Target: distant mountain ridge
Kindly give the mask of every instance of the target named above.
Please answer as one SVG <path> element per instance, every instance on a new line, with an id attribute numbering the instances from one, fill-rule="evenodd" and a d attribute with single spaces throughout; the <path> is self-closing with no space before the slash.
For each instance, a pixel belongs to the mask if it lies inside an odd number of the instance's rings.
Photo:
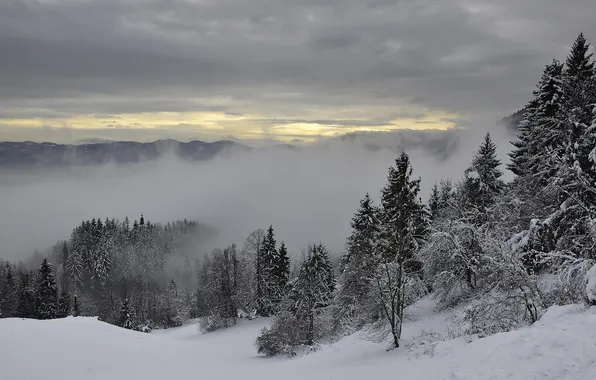
<path id="1" fill-rule="evenodd" d="M 74 166 L 90 166 L 110 163 L 123 164 L 130 164 L 151 161 L 166 156 L 173 156 L 188 161 L 208 161 L 218 156 L 259 151 L 289 152 L 303 150 L 306 146 L 283 143 L 257 148 L 245 144 L 241 141 L 222 140 L 213 142 L 207 142 L 196 140 L 185 142 L 169 139 L 163 139 L 151 142 L 115 141 L 102 141 L 82 143 L 78 141 L 72 144 L 41 143 L 33 142 L 0 142 L 0 169 L 26 168 L 44 168 Z M 433 156 L 444 159 L 449 157 L 460 148 L 459 131 L 419 130 L 400 130 L 389 132 L 354 132 L 329 138 L 312 144 L 312 148 L 323 149 L 340 144 L 348 149 L 365 149 L 375 151 L 386 149 L 396 152 L 412 149 L 422 149 Z"/>
<path id="2" fill-rule="evenodd" d="M 220 155 L 235 151 L 247 152 L 254 149 L 242 144 L 226 140 L 211 142 L 198 141 L 182 142 L 168 139 L 151 142 L 116 141 L 79 144 L 66 144 L 27 142 L 0 142 L 0 168 L 56 167 L 74 165 L 97 165 L 109 163 L 125 164 L 155 160 L 165 155 L 172 154 L 182 159 L 190 161 L 206 161 Z"/>

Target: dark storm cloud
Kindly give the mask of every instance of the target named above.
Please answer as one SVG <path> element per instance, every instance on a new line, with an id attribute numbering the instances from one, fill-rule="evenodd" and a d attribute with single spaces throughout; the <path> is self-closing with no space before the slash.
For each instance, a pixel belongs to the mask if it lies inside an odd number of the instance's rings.
<path id="1" fill-rule="evenodd" d="M 518 108 L 527 100 L 543 66 L 555 57 L 562 59 L 575 36 L 582 30 L 590 40 L 596 39 L 596 8 L 591 0 L 558 1 L 554 0 L 475 0 L 364 0 L 180 0 L 158 1 L 109 0 L 95 1 L 69 0 L 13 1 L 0 2 L 0 111 L 10 108 L 39 108 L 34 112 L 114 114 L 153 111 L 217 111 L 233 113 L 298 114 L 313 107 L 349 107 L 421 105 L 450 112 L 502 114 Z M 208 99 L 226 97 L 226 104 L 214 104 Z"/>

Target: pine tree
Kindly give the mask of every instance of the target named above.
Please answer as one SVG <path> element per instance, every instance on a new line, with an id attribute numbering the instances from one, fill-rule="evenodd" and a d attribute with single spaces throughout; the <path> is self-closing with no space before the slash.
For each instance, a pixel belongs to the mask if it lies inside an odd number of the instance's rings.
<path id="1" fill-rule="evenodd" d="M 117 325 L 123 328 L 130 329 L 134 329 L 134 314 L 131 307 L 128 299 L 125 299 L 122 304 L 120 312 L 117 323 Z"/>
<path id="2" fill-rule="evenodd" d="M 277 250 L 275 236 L 273 227 L 270 225 L 263 240 L 262 249 L 260 257 L 261 268 L 259 273 L 260 277 L 261 297 L 257 300 L 258 308 L 257 313 L 262 316 L 269 316 L 273 314 L 277 305 L 275 297 L 279 292 L 277 286 L 275 275 L 275 267 L 277 266 L 279 259 L 279 253 Z"/>
<path id="3" fill-rule="evenodd" d="M 435 219 L 438 215 L 439 209 L 441 205 L 440 193 L 438 183 L 437 185 L 436 181 L 431 189 L 431 191 L 428 202 L 428 207 L 430 214 L 431 219 Z"/>
<path id="4" fill-rule="evenodd" d="M 591 166 L 587 156 L 588 151 L 580 146 L 587 131 L 591 124 L 592 118 L 592 109 L 596 101 L 596 73 L 591 53 L 588 53 L 590 49 L 590 44 L 586 42 L 583 34 L 580 34 L 574 43 L 570 53 L 566 61 L 563 80 L 565 110 L 568 116 L 566 123 L 569 133 L 566 139 L 567 143 L 566 156 L 571 165 L 578 165 L 580 169 L 585 170 Z"/>
<path id="5" fill-rule="evenodd" d="M 291 310 L 303 329 L 303 339 L 302 344 L 311 345 L 314 343 L 315 335 L 315 318 L 317 314 L 317 310 L 328 305 L 331 300 L 333 292 L 335 288 L 335 279 L 327 250 L 321 243 L 310 247 L 308 256 L 302 264 L 299 274 L 290 297 L 291 303 Z"/>
<path id="6" fill-rule="evenodd" d="M 514 148 L 510 154 L 511 162 L 508 167 L 513 173 L 519 176 L 541 173 L 546 161 L 540 156 L 551 153 L 544 149 L 548 147 L 555 149 L 567 138 L 565 128 L 561 123 L 561 110 L 563 95 L 562 77 L 563 71 L 563 65 L 554 59 L 553 62 L 545 67 L 540 81 L 534 93 L 534 98 L 527 106 L 524 120 L 520 123 L 517 141 L 513 142 Z"/>
<path id="7" fill-rule="evenodd" d="M 58 301 L 56 318 L 64 318 L 70 315 L 71 313 L 71 301 L 70 296 L 66 288 L 63 288 L 60 294 L 60 297 Z"/>
<path id="8" fill-rule="evenodd" d="M 350 235 L 347 239 L 346 250 L 342 258 L 341 267 L 340 285 L 337 297 L 340 307 L 341 318 L 357 318 L 356 324 L 364 323 L 371 320 L 371 314 L 374 314 L 374 308 L 370 308 L 370 283 L 372 279 L 372 273 L 376 268 L 375 252 L 380 231 L 379 210 L 373 203 L 370 197 L 367 193 L 360 202 L 360 206 L 352 218 Z"/>
<path id="9" fill-rule="evenodd" d="M 18 292 L 17 317 L 24 318 L 35 318 L 36 316 L 35 310 L 36 306 L 36 292 L 35 285 L 33 281 L 34 277 L 32 272 L 28 271 L 21 271 L 19 278 L 19 290 Z"/>
<path id="10" fill-rule="evenodd" d="M 590 45 L 586 40 L 582 32 L 580 33 L 572 45 L 571 51 L 566 60 L 566 76 L 576 78 L 581 81 L 584 80 L 588 80 L 592 79 L 595 73 L 594 68 L 594 63 L 591 59 L 592 55 L 588 53 L 590 49 Z"/>
<path id="11" fill-rule="evenodd" d="M 9 264 L 5 266 L 4 281 L 0 281 L 0 285 L 4 285 L 0 287 L 0 318 L 8 318 L 17 316 L 18 296 L 18 291 L 16 282 L 13 275 L 12 267 Z M 2 266 L 0 261 L 0 271 L 2 271 Z"/>
<path id="12" fill-rule="evenodd" d="M 497 195 L 500 194 L 504 187 L 504 183 L 501 179 L 502 173 L 499 168 L 501 162 L 497 157 L 496 150 L 496 146 L 492 141 L 489 133 L 487 133 L 483 142 L 473 159 L 472 164 L 466 171 L 462 186 L 462 191 L 465 203 L 471 206 L 473 212 L 472 217 L 476 222 L 481 224 L 485 220 L 487 208 L 494 204 Z"/>
<path id="13" fill-rule="evenodd" d="M 285 298 L 288 289 L 288 285 L 290 272 L 290 260 L 287 248 L 284 242 L 282 241 L 279 248 L 278 253 L 273 271 L 273 275 L 275 280 L 276 293 L 275 298 L 275 303 L 278 304 Z"/>
<path id="14" fill-rule="evenodd" d="M 48 262 L 47 259 L 44 259 L 39 270 L 37 287 L 36 302 L 36 314 L 39 319 L 52 319 L 56 317 L 57 307 L 57 289 L 52 267 Z"/>
<path id="15" fill-rule="evenodd" d="M 408 278 L 420 276 L 421 264 L 416 257 L 416 253 L 422 245 L 428 231 L 428 223 L 424 207 L 419 200 L 418 195 L 420 188 L 420 179 L 411 179 L 412 169 L 407 153 L 402 153 L 396 160 L 395 167 L 389 167 L 388 184 L 382 189 L 381 200 L 381 235 L 380 244 L 377 254 L 378 269 L 375 274 L 375 296 L 382 311 L 384 320 L 389 324 L 394 347 L 399 347 L 399 342 L 403 320 L 403 312 L 408 301 Z"/>

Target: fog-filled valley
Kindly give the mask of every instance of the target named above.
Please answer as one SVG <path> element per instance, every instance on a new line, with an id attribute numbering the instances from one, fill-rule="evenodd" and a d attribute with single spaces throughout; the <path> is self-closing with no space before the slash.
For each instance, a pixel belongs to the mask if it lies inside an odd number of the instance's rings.
<path id="1" fill-rule="evenodd" d="M 84 220 L 96 218 L 138 219 L 142 213 L 147 220 L 162 223 L 185 219 L 201 221 L 216 228 L 219 234 L 197 249 L 197 256 L 232 243 L 240 244 L 251 231 L 273 224 L 293 254 L 298 254 L 310 242 L 324 242 L 335 255 L 339 255 L 344 248 L 351 215 L 360 198 L 368 191 L 375 200 L 386 179 L 387 169 L 404 148 L 411 156 L 415 174 L 422 178 L 421 197 L 426 198 L 433 183 L 443 178 L 460 179 L 488 127 L 447 132 L 433 131 L 407 131 L 348 135 L 290 149 L 283 146 L 274 146 L 253 151 L 234 151 L 207 161 L 189 161 L 167 154 L 157 160 L 124 165 L 112 164 L 45 168 L 1 169 L 0 196 L 0 242 L 0 258 L 24 260 L 35 251 L 47 249 L 57 241 L 67 239 L 74 227 Z M 499 156 L 506 161 L 513 134 L 501 126 L 492 123 L 490 129 L 499 149 Z"/>

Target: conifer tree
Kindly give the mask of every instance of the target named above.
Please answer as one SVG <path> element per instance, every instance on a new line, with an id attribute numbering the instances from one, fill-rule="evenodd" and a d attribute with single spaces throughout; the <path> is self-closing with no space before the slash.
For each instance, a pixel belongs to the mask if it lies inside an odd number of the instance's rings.
<path id="1" fill-rule="evenodd" d="M 21 271 L 19 279 L 19 285 L 17 309 L 17 317 L 24 318 L 35 318 L 36 296 L 36 290 L 35 285 L 33 279 L 34 277 L 32 272 L 28 271 Z"/>
<path id="2" fill-rule="evenodd" d="M 71 301 L 70 296 L 67 289 L 63 288 L 60 294 L 60 297 L 58 301 L 56 318 L 64 318 L 70 315 L 71 313 Z"/>
<path id="3" fill-rule="evenodd" d="M 566 123 L 568 132 L 566 156 L 571 165 L 578 165 L 583 171 L 590 167 L 588 156 L 589 150 L 580 146 L 586 133 L 592 122 L 592 110 L 596 100 L 596 73 L 589 44 L 581 33 L 575 41 L 567 58 L 563 77 L 564 99 L 565 110 L 568 116 Z"/>
<path id="4" fill-rule="evenodd" d="M 117 323 L 118 326 L 128 329 L 134 329 L 134 314 L 131 307 L 128 299 L 125 299 L 122 304 L 119 315 Z"/>
<path id="5" fill-rule="evenodd" d="M 11 265 L 7 264 L 5 268 L 4 281 L 0 282 L 0 285 L 4 285 L 0 289 L 0 318 L 8 318 L 17 316 L 18 296 L 17 285 L 13 273 Z M 2 271 L 2 266 L 0 261 L 0 271 Z"/>
<path id="6" fill-rule="evenodd" d="M 342 258 L 340 270 L 341 274 L 339 281 L 340 285 L 337 297 L 341 311 L 341 318 L 356 318 L 355 324 L 370 322 L 375 307 L 370 307 L 370 287 L 373 273 L 377 264 L 375 254 L 380 231 L 379 211 L 367 193 L 360 203 L 359 207 L 352 219 L 351 226 L 351 234 L 347 239 L 346 250 Z"/>
<path id="7" fill-rule="evenodd" d="M 534 91 L 534 99 L 527 105 L 525 116 L 519 127 L 517 140 L 513 142 L 514 148 L 510 154 L 511 162 L 508 167 L 513 173 L 519 176 L 542 173 L 545 163 L 543 155 L 556 151 L 562 142 L 566 140 L 567 136 L 562 120 L 561 110 L 563 95 L 562 77 L 563 71 L 563 65 L 554 59 L 553 62 L 545 67 L 540 81 Z"/>
<path id="8" fill-rule="evenodd" d="M 326 247 L 321 244 L 310 246 L 308 256 L 303 263 L 290 297 L 291 303 L 291 310 L 304 330 L 302 344 L 313 345 L 315 337 L 315 326 L 314 322 L 318 309 L 327 306 L 331 300 L 333 292 L 335 288 L 335 278 Z"/>
<path id="9" fill-rule="evenodd" d="M 378 265 L 375 275 L 375 286 L 374 295 L 382 312 L 383 320 L 389 325 L 393 341 L 393 347 L 399 347 L 399 342 L 403 320 L 403 313 L 410 297 L 408 284 L 411 277 L 420 277 L 421 265 L 415 255 L 422 245 L 428 231 L 428 221 L 424 207 L 419 200 L 418 195 L 420 188 L 420 179 L 412 179 L 412 169 L 408 155 L 404 152 L 396 159 L 395 167 L 389 167 L 388 184 L 382 189 L 381 200 L 381 236 L 377 259 Z"/>
<path id="10" fill-rule="evenodd" d="M 275 268 L 279 260 L 279 253 L 277 250 L 275 236 L 273 228 L 271 224 L 264 237 L 260 257 L 260 263 L 261 265 L 259 273 L 260 278 L 258 280 L 260 284 L 261 295 L 257 302 L 258 308 L 257 313 L 262 316 L 270 316 L 275 312 L 276 304 L 276 295 L 278 291 L 275 275 Z"/>
<path id="11" fill-rule="evenodd" d="M 39 319 L 52 319 L 56 317 L 57 307 L 57 289 L 52 267 L 48 262 L 47 259 L 44 259 L 39 270 L 37 287 L 36 302 L 36 314 Z"/>
<path id="12" fill-rule="evenodd" d="M 438 216 L 438 212 L 441 205 L 440 192 L 438 184 L 435 182 L 432 187 L 428 202 L 428 207 L 430 214 L 431 219 L 434 220 Z"/>
<path id="13" fill-rule="evenodd" d="M 273 271 L 273 275 L 275 282 L 276 291 L 275 298 L 275 303 L 278 304 L 285 298 L 287 291 L 289 279 L 290 271 L 290 260 L 287 248 L 284 242 L 282 241 L 279 248 L 278 253 Z"/>
<path id="14" fill-rule="evenodd" d="M 501 162 L 497 157 L 496 150 L 496 146 L 492 141 L 489 133 L 487 133 L 483 142 L 473 159 L 472 164 L 466 171 L 462 186 L 462 191 L 465 203 L 471 207 L 473 212 L 472 217 L 476 223 L 482 223 L 485 218 L 487 208 L 493 204 L 497 195 L 503 190 L 504 184 L 501 179 L 502 173 L 499 168 Z"/>

